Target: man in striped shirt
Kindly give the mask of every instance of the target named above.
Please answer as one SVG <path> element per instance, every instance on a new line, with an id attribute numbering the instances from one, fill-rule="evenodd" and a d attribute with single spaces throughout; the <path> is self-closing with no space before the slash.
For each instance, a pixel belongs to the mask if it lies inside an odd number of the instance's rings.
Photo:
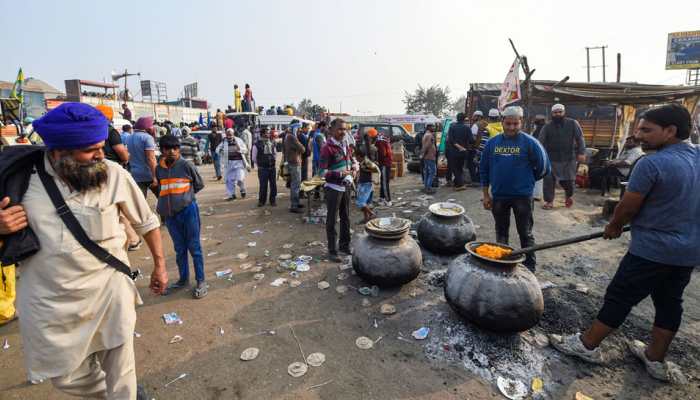
<path id="1" fill-rule="evenodd" d="M 340 262 L 337 248 L 342 253 L 351 255 L 350 242 L 350 224 L 349 220 L 350 192 L 350 186 L 354 179 L 354 172 L 352 168 L 352 152 L 350 146 L 343 140 L 346 134 L 345 121 L 340 118 L 331 121 L 329 138 L 321 149 L 319 175 L 324 176 L 326 181 L 325 188 L 325 197 L 327 208 L 326 229 L 328 244 L 329 259 L 334 262 Z M 338 215 L 340 219 L 339 247 L 336 247 L 336 233 L 335 226 Z"/>

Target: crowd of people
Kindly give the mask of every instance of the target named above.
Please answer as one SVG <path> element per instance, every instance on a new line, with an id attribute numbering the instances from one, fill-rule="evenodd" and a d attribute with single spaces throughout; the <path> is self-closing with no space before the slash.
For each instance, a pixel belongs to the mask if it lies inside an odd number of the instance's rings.
<path id="1" fill-rule="evenodd" d="M 113 109 L 66 102 L 33 122 L 47 149 L 20 145 L 3 152 L 0 165 L 22 166 L 9 179 L 27 192 L 0 202 L 0 234 L 6 238 L 2 253 L 24 263 L 17 305 L 27 367 L 31 381 L 50 379 L 57 388 L 72 395 L 117 398 L 137 398 L 133 338 L 136 316 L 135 305 L 142 303 L 130 270 L 127 252 L 147 243 L 153 263 L 149 286 L 154 294 L 165 295 L 190 287 L 189 257 L 194 263 L 193 297 L 199 299 L 208 294 L 200 235 L 201 221 L 196 195 L 206 183 L 190 158 L 199 143 L 190 139 L 190 127 L 155 123 L 153 117 L 141 117 L 119 133 L 112 125 Z M 651 295 L 656 311 L 650 346 L 635 344 L 632 349 L 656 379 L 675 380 L 675 366 L 664 358 L 681 320 L 683 290 L 689 282 L 693 266 L 700 265 L 700 197 L 700 148 L 687 142 L 690 129 L 690 114 L 677 104 L 647 110 L 619 156 L 591 174 L 606 183 L 621 176 L 630 181 L 604 233 L 607 239 L 619 238 L 625 225 L 632 225 L 632 241 L 606 293 L 601 311 L 586 333 L 567 336 L 553 344 L 558 350 L 591 362 L 604 361 L 599 346 L 641 300 Z M 221 121 L 217 118 L 207 138 L 217 180 L 225 180 L 228 201 L 246 197 L 245 175 L 256 167 L 260 185 L 257 206 L 277 206 L 277 179 L 282 176 L 290 191 L 289 212 L 302 213 L 304 196 L 323 197 L 327 211 L 325 228 L 329 261 L 341 263 L 341 255 L 351 255 L 350 213 L 353 192 L 364 223 L 375 217 L 374 176 L 379 177 L 379 204 L 392 207 L 390 182 L 393 157 L 391 137 L 371 128 L 352 134 L 344 119 L 322 120 L 314 126 L 295 120 L 278 134 L 266 126 L 226 126 L 228 118 Z M 538 117 L 532 133 L 523 132 L 523 110 L 516 106 L 472 115 L 471 124 L 461 112 L 446 134 L 446 153 L 454 191 L 466 190 L 468 176 L 472 186 L 481 186 L 483 207 L 492 212 L 497 242 L 507 244 L 512 210 L 521 247 L 533 246 L 534 206 L 537 182 L 543 180 L 544 209 L 552 210 L 556 182 L 565 190 L 565 206 L 571 208 L 577 165 L 585 161 L 585 145 L 580 124 L 566 116 L 563 104 L 552 106 L 551 122 Z M 435 127 L 428 126 L 420 141 L 425 193 L 436 192 L 438 150 Z M 169 285 L 159 225 L 165 223 L 176 255 L 179 278 Z M 524 265 L 535 273 L 535 253 L 528 253 Z M 155 212 L 147 202 L 149 190 L 156 198 Z M 639 144 L 656 152 L 645 156 Z M 316 182 L 307 192 L 301 186 Z M 91 318 L 75 318 L 88 312 Z M 72 235 L 61 234 L 68 227 Z"/>

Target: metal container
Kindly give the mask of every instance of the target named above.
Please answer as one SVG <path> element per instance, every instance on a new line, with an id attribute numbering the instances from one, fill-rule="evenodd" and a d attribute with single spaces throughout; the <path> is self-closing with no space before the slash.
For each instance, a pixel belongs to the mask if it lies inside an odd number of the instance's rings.
<path id="1" fill-rule="evenodd" d="M 424 215 L 418 224 L 417 229 L 418 238 L 420 242 L 424 247 L 433 252 L 439 254 L 456 254 L 465 253 L 465 244 L 476 239 L 475 230 L 473 223 L 464 213 L 464 208 L 456 203 L 434 203 L 429 208 L 429 212 Z"/>
<path id="2" fill-rule="evenodd" d="M 502 244 L 485 242 L 471 242 L 466 245 L 467 254 L 458 257 L 450 263 L 445 279 L 445 296 L 448 303 L 460 316 L 482 328 L 490 331 L 508 333 L 524 331 L 536 325 L 542 315 L 544 308 L 542 292 L 535 276 L 520 263 L 526 259 L 524 255 L 512 259 L 494 260 L 480 256 L 473 250 L 480 244 L 490 244 L 510 248 Z"/>
<path id="3" fill-rule="evenodd" d="M 370 221 L 366 226 L 367 234 L 359 235 L 355 242 L 352 260 L 353 267 L 358 276 L 369 283 L 382 287 L 389 287 L 400 286 L 413 280 L 419 275 L 422 262 L 422 255 L 419 245 L 407 234 L 410 227 L 410 221 L 399 218 L 381 218 Z"/>

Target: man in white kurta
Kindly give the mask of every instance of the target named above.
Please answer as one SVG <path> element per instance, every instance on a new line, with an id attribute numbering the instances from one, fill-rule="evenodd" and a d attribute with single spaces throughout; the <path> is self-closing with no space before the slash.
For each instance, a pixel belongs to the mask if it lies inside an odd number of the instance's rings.
<path id="1" fill-rule="evenodd" d="M 245 198 L 246 194 L 245 181 L 246 173 L 250 165 L 247 158 L 248 148 L 242 139 L 234 136 L 233 129 L 226 129 L 226 137 L 217 148 L 216 151 L 219 155 L 222 170 L 225 171 L 225 179 L 227 195 L 226 200 L 232 200 L 236 199 L 235 190 L 236 185 L 239 186 L 241 197 Z"/>
<path id="2" fill-rule="evenodd" d="M 115 399 L 135 399 L 137 391 L 133 344 L 133 337 L 136 318 L 135 306 L 142 303 L 134 282 L 127 275 L 100 261 L 78 243 L 58 215 L 38 175 L 32 174 L 22 204 L 29 227 L 37 234 L 41 249 L 22 263 L 18 292 L 17 305 L 26 366 L 30 380 L 34 382 L 50 378 L 55 387 L 75 396 Z M 151 278 L 151 289 L 158 294 L 167 286 L 167 275 L 162 252 L 158 218 L 151 210 L 130 174 L 116 163 L 103 159 L 103 140 L 90 145 L 100 127 L 99 121 L 91 127 L 85 138 L 80 137 L 81 130 L 67 123 L 64 129 L 69 132 L 54 141 L 56 118 L 48 113 L 45 120 L 35 126 L 49 148 L 44 158 L 45 169 L 53 178 L 67 204 L 90 238 L 128 266 L 126 233 L 119 221 L 120 212 L 126 217 L 138 234 L 143 235 L 153 256 L 155 266 Z M 79 164 L 106 163 L 106 181 L 98 187 L 76 190 L 65 181 L 54 167 L 59 157 L 69 158 Z M 57 120 L 77 115 L 77 125 L 94 116 L 81 105 Z M 0 221 L 0 231 L 13 230 L 5 222 L 4 214 Z"/>

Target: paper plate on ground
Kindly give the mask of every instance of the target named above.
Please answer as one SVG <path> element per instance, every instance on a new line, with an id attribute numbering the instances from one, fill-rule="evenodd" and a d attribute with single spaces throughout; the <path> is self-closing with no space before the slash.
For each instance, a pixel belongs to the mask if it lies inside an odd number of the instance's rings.
<path id="1" fill-rule="evenodd" d="M 252 347 L 246 349 L 241 353 L 240 358 L 241 360 L 246 361 L 250 361 L 256 359 L 259 354 L 259 349 L 257 348 Z"/>
<path id="2" fill-rule="evenodd" d="M 497 385 L 500 391 L 503 395 L 509 399 L 514 400 L 518 400 L 525 399 L 528 394 L 528 389 L 526 385 L 522 382 L 517 380 L 510 379 L 499 376 L 497 379 Z"/>
<path id="3" fill-rule="evenodd" d="M 435 215 L 443 217 L 455 217 L 464 214 L 465 210 L 462 206 L 456 203 L 444 202 L 433 203 L 433 204 L 429 206 L 429 211 Z"/>
<path id="4" fill-rule="evenodd" d="M 364 337 L 359 337 L 357 338 L 355 343 L 358 348 L 363 349 L 370 349 L 373 347 L 374 343 L 370 338 L 366 337 L 362 336 Z"/>
<path id="5" fill-rule="evenodd" d="M 393 305 L 385 303 L 386 304 L 382 304 L 380 308 L 380 312 L 385 315 L 391 315 L 396 313 L 396 309 Z"/>
<path id="6" fill-rule="evenodd" d="M 306 364 L 299 362 L 294 362 L 288 366 L 288 374 L 292 376 L 293 377 L 300 377 L 304 375 L 305 375 L 308 370 L 308 366 Z"/>
<path id="7" fill-rule="evenodd" d="M 321 353 L 316 352 L 318 353 L 313 353 L 308 355 L 306 360 L 308 364 L 314 367 L 318 367 L 322 365 L 325 361 L 326 359 L 325 354 Z"/>
<path id="8" fill-rule="evenodd" d="M 248 253 L 238 253 L 236 257 L 240 260 L 244 260 L 248 258 Z"/>
<path id="9" fill-rule="evenodd" d="M 331 285 L 327 282 L 325 281 L 322 281 L 318 282 L 317 286 L 320 290 L 324 290 L 329 288 L 330 286 Z"/>

